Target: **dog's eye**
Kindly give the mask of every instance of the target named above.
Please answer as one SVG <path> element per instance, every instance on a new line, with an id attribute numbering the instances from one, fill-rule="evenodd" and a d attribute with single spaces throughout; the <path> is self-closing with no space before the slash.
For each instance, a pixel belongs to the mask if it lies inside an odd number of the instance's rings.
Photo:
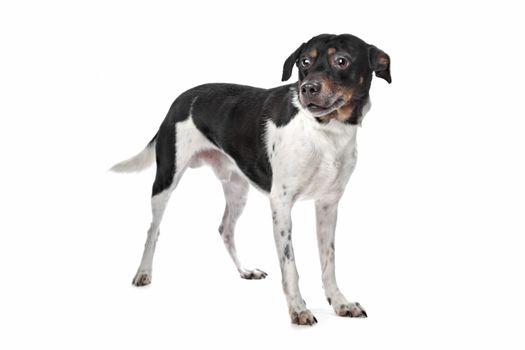
<path id="1" fill-rule="evenodd" d="M 303 68 L 308 68 L 310 67 L 312 62 L 311 63 L 311 59 L 307 57 L 303 57 L 302 59 L 301 57 L 300 63 Z"/>
<path id="2" fill-rule="evenodd" d="M 344 69 L 348 67 L 350 63 L 350 62 L 347 58 L 343 57 L 337 57 L 335 60 L 335 62 L 336 66 L 340 69 Z"/>

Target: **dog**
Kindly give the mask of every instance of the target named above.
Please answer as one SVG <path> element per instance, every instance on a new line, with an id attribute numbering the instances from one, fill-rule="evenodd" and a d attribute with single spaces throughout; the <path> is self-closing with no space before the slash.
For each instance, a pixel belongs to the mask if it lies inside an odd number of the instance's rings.
<path id="1" fill-rule="evenodd" d="M 328 302 L 339 316 L 368 317 L 360 303 L 347 301 L 336 283 L 334 260 L 334 238 L 338 203 L 357 161 L 356 138 L 357 129 L 370 107 L 369 91 L 373 74 L 391 83 L 390 58 L 385 52 L 353 35 L 321 34 L 300 45 L 283 63 L 282 81 L 287 81 L 291 76 L 294 65 L 298 67 L 299 77 L 298 82 L 269 89 L 223 83 L 207 84 L 195 87 L 183 93 L 174 101 L 157 133 L 139 154 L 114 166 L 112 170 L 119 172 L 132 172 L 144 169 L 156 161 L 156 173 L 151 197 L 152 218 L 141 262 L 133 281 L 134 286 L 144 286 L 151 282 L 153 257 L 162 218 L 169 198 L 187 168 L 209 165 L 222 184 L 226 202 L 219 233 L 241 277 L 247 279 L 263 279 L 268 275 L 259 269 L 251 270 L 245 269 L 237 257 L 234 236 L 236 222 L 244 209 L 250 184 L 269 197 L 273 223 L 273 232 L 282 275 L 282 284 L 292 323 L 300 325 L 312 325 L 318 321 L 307 307 L 300 293 L 292 243 L 292 229 L 291 210 L 295 202 L 301 200 L 313 200 L 315 204 L 317 237 L 321 263 L 323 288 Z"/>

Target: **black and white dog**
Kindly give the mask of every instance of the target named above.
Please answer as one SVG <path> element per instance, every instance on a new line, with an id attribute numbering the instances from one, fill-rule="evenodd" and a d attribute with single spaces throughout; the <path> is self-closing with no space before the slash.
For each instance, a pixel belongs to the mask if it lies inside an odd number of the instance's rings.
<path id="1" fill-rule="evenodd" d="M 304 325 L 313 325 L 317 320 L 307 308 L 298 287 L 298 278 L 291 238 L 292 227 L 291 210 L 296 200 L 315 200 L 318 245 L 322 269 L 322 280 L 327 299 L 339 316 L 366 317 L 366 312 L 358 302 L 348 302 L 337 286 L 334 265 L 334 237 L 338 203 L 356 163 L 356 134 L 358 126 L 370 107 L 369 92 L 373 73 L 391 83 L 390 60 L 386 53 L 352 35 L 333 35 L 323 34 L 313 38 L 296 49 L 284 62 L 282 81 L 289 80 L 294 64 L 299 68 L 299 82 L 270 89 L 228 84 L 207 84 L 190 89 L 179 96 L 172 105 L 158 132 L 141 153 L 114 166 L 112 170 L 119 172 L 140 171 L 155 162 L 157 166 L 151 201 L 153 218 L 149 229 L 142 260 L 133 281 L 137 287 L 151 283 L 153 257 L 162 217 L 169 198 L 186 169 L 208 164 L 222 183 L 226 201 L 226 205 L 219 231 L 226 247 L 242 278 L 249 279 L 265 279 L 266 273 L 260 270 L 246 270 L 237 258 L 234 240 L 235 225 L 246 203 L 250 183 L 269 197 L 273 221 L 273 230 L 282 276 L 283 289 L 286 296 L 292 323 Z"/>

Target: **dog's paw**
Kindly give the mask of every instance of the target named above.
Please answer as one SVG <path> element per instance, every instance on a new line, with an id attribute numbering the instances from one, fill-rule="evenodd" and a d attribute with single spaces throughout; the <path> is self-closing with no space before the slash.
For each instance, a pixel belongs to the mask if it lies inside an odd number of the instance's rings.
<path id="1" fill-rule="evenodd" d="M 240 277 L 244 279 L 262 279 L 266 278 L 267 275 L 268 274 L 263 271 L 258 269 L 253 269 L 255 270 L 245 270 L 240 273 Z"/>
<path id="2" fill-rule="evenodd" d="M 334 307 L 334 309 L 339 316 L 349 317 L 362 318 L 367 318 L 367 314 L 363 307 L 357 302 L 353 303 L 351 303 L 339 305 L 338 307 Z"/>
<path id="3" fill-rule="evenodd" d="M 302 311 L 290 311 L 291 322 L 294 324 L 301 325 L 312 325 L 318 322 L 317 321 L 317 320 L 310 310 L 304 310 Z"/>
<path id="4" fill-rule="evenodd" d="M 145 286 L 150 284 L 151 282 L 151 271 L 138 271 L 133 280 L 132 283 L 135 286 Z"/>

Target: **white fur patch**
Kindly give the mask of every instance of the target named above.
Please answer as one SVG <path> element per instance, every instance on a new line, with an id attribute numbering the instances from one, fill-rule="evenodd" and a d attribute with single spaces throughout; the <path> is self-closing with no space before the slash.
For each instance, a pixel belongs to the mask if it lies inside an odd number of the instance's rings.
<path id="1" fill-rule="evenodd" d="M 125 172 L 137 172 L 143 170 L 152 165 L 155 159 L 155 142 L 151 142 L 153 143 L 147 145 L 145 149 L 136 155 L 115 165 L 109 170 L 122 173 Z"/>
<path id="2" fill-rule="evenodd" d="M 195 154 L 208 149 L 217 149 L 217 147 L 210 142 L 196 127 L 192 118 L 191 113 L 190 116 L 185 120 L 181 122 L 177 122 L 175 126 L 176 128 L 176 171 L 179 172 L 183 171 L 188 165 L 195 167 L 199 165 L 197 163 L 189 164 Z"/>
<path id="3" fill-rule="evenodd" d="M 342 193 L 356 162 L 356 136 L 357 126 L 342 123 L 333 119 L 324 125 L 320 123 L 295 100 L 294 102 L 299 111 L 289 123 L 279 128 L 271 121 L 267 122 L 266 146 L 273 172 L 272 191 L 281 191 L 293 196 L 298 200 L 305 199 L 317 199 L 330 195 L 340 196 Z"/>

